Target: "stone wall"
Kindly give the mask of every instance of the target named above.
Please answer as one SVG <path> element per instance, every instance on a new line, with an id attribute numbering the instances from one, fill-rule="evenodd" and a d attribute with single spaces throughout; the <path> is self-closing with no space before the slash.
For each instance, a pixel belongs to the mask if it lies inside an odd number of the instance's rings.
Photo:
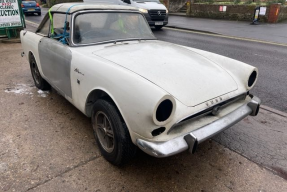
<path id="1" fill-rule="evenodd" d="M 188 14 L 189 16 L 196 17 L 209 18 L 220 19 L 235 20 L 239 20 L 252 21 L 252 20 L 254 13 L 255 5 L 228 5 L 226 11 L 227 12 L 219 11 L 219 7 L 223 5 L 218 5 L 198 4 L 191 4 L 190 11 Z M 264 20 L 267 18 L 263 18 Z"/>
<path id="2" fill-rule="evenodd" d="M 167 2 L 168 6 L 167 7 L 170 12 L 177 12 L 186 4 L 188 0 L 169 0 L 164 2 Z"/>
<path id="3" fill-rule="evenodd" d="M 218 19 L 235 20 L 248 21 L 252 21 L 254 14 L 254 10 L 256 6 L 257 5 L 224 5 L 228 8 L 226 8 L 226 12 L 220 11 L 220 6 L 224 6 L 222 5 L 213 5 L 194 3 L 196 4 L 190 4 L 190 8 L 188 9 L 187 16 L 206 18 Z M 272 11 L 268 5 L 267 8 L 265 16 L 259 16 L 260 21 L 263 22 L 269 22 L 274 23 L 279 22 L 285 20 L 287 20 L 287 5 L 283 6 L 279 4 L 273 4 L 270 6 L 277 6 L 279 11 L 273 9 Z M 277 17 L 276 12 L 278 12 L 278 20 Z"/>
<path id="4" fill-rule="evenodd" d="M 278 19 L 279 23 L 280 21 L 287 20 L 287 6 L 281 6 L 279 15 Z"/>

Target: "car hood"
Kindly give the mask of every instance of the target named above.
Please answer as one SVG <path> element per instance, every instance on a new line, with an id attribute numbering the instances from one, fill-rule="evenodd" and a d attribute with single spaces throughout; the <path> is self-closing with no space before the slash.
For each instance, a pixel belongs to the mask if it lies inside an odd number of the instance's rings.
<path id="1" fill-rule="evenodd" d="M 236 90 L 237 88 L 237 84 L 227 71 L 207 58 L 183 47 L 173 44 L 160 41 L 142 41 L 138 43 L 128 43 L 111 46 L 107 46 L 103 49 L 97 50 L 92 53 L 113 62 L 139 75 L 160 87 L 172 95 L 181 102 L 187 106 L 195 106 L 206 101 Z"/>
<path id="2" fill-rule="evenodd" d="M 159 10 L 166 10 L 166 8 L 163 4 L 155 2 L 134 2 L 134 5 L 132 6 L 136 6 L 136 7 L 145 9 L 150 10 L 154 9 Z"/>

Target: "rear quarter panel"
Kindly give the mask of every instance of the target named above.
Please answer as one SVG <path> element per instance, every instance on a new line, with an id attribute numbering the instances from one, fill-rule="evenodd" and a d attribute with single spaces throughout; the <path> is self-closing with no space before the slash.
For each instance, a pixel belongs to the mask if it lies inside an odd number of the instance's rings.
<path id="1" fill-rule="evenodd" d="M 36 60 L 38 67 L 39 70 L 42 76 L 44 78 L 42 70 L 40 63 L 38 48 L 38 45 L 40 41 L 43 37 L 43 36 L 38 35 L 33 32 L 27 31 L 22 30 L 20 33 L 21 43 L 24 54 L 28 62 L 29 62 L 29 55 L 31 52 L 34 56 Z"/>

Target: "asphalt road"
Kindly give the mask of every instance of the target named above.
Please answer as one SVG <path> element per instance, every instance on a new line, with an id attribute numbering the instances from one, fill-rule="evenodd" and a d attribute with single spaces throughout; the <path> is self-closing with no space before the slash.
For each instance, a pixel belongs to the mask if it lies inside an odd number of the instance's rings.
<path id="1" fill-rule="evenodd" d="M 26 15 L 25 18 L 26 20 L 34 22 L 40 24 L 40 23 L 45 16 L 49 9 L 47 8 L 41 8 L 41 16 L 36 15 L 38 14 Z"/>

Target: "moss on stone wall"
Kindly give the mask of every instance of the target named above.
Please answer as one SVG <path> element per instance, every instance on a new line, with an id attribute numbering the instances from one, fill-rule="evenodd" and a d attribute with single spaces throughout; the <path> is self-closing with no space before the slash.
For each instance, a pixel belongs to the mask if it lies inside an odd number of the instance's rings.
<path id="1" fill-rule="evenodd" d="M 287 20 L 287 6 L 281 6 L 278 20 L 279 22 L 282 21 Z"/>
<path id="2" fill-rule="evenodd" d="M 219 11 L 219 7 L 223 5 L 217 5 L 197 4 L 191 4 L 190 11 L 186 14 L 193 17 L 213 18 L 216 19 L 239 20 L 244 21 L 252 21 L 254 13 L 254 8 L 255 10 L 256 5 L 228 5 L 227 8 L 226 12 Z M 260 17 L 261 21 L 267 21 L 267 16 L 261 16 Z M 267 15 L 268 15 L 268 8 L 266 14 Z"/>

